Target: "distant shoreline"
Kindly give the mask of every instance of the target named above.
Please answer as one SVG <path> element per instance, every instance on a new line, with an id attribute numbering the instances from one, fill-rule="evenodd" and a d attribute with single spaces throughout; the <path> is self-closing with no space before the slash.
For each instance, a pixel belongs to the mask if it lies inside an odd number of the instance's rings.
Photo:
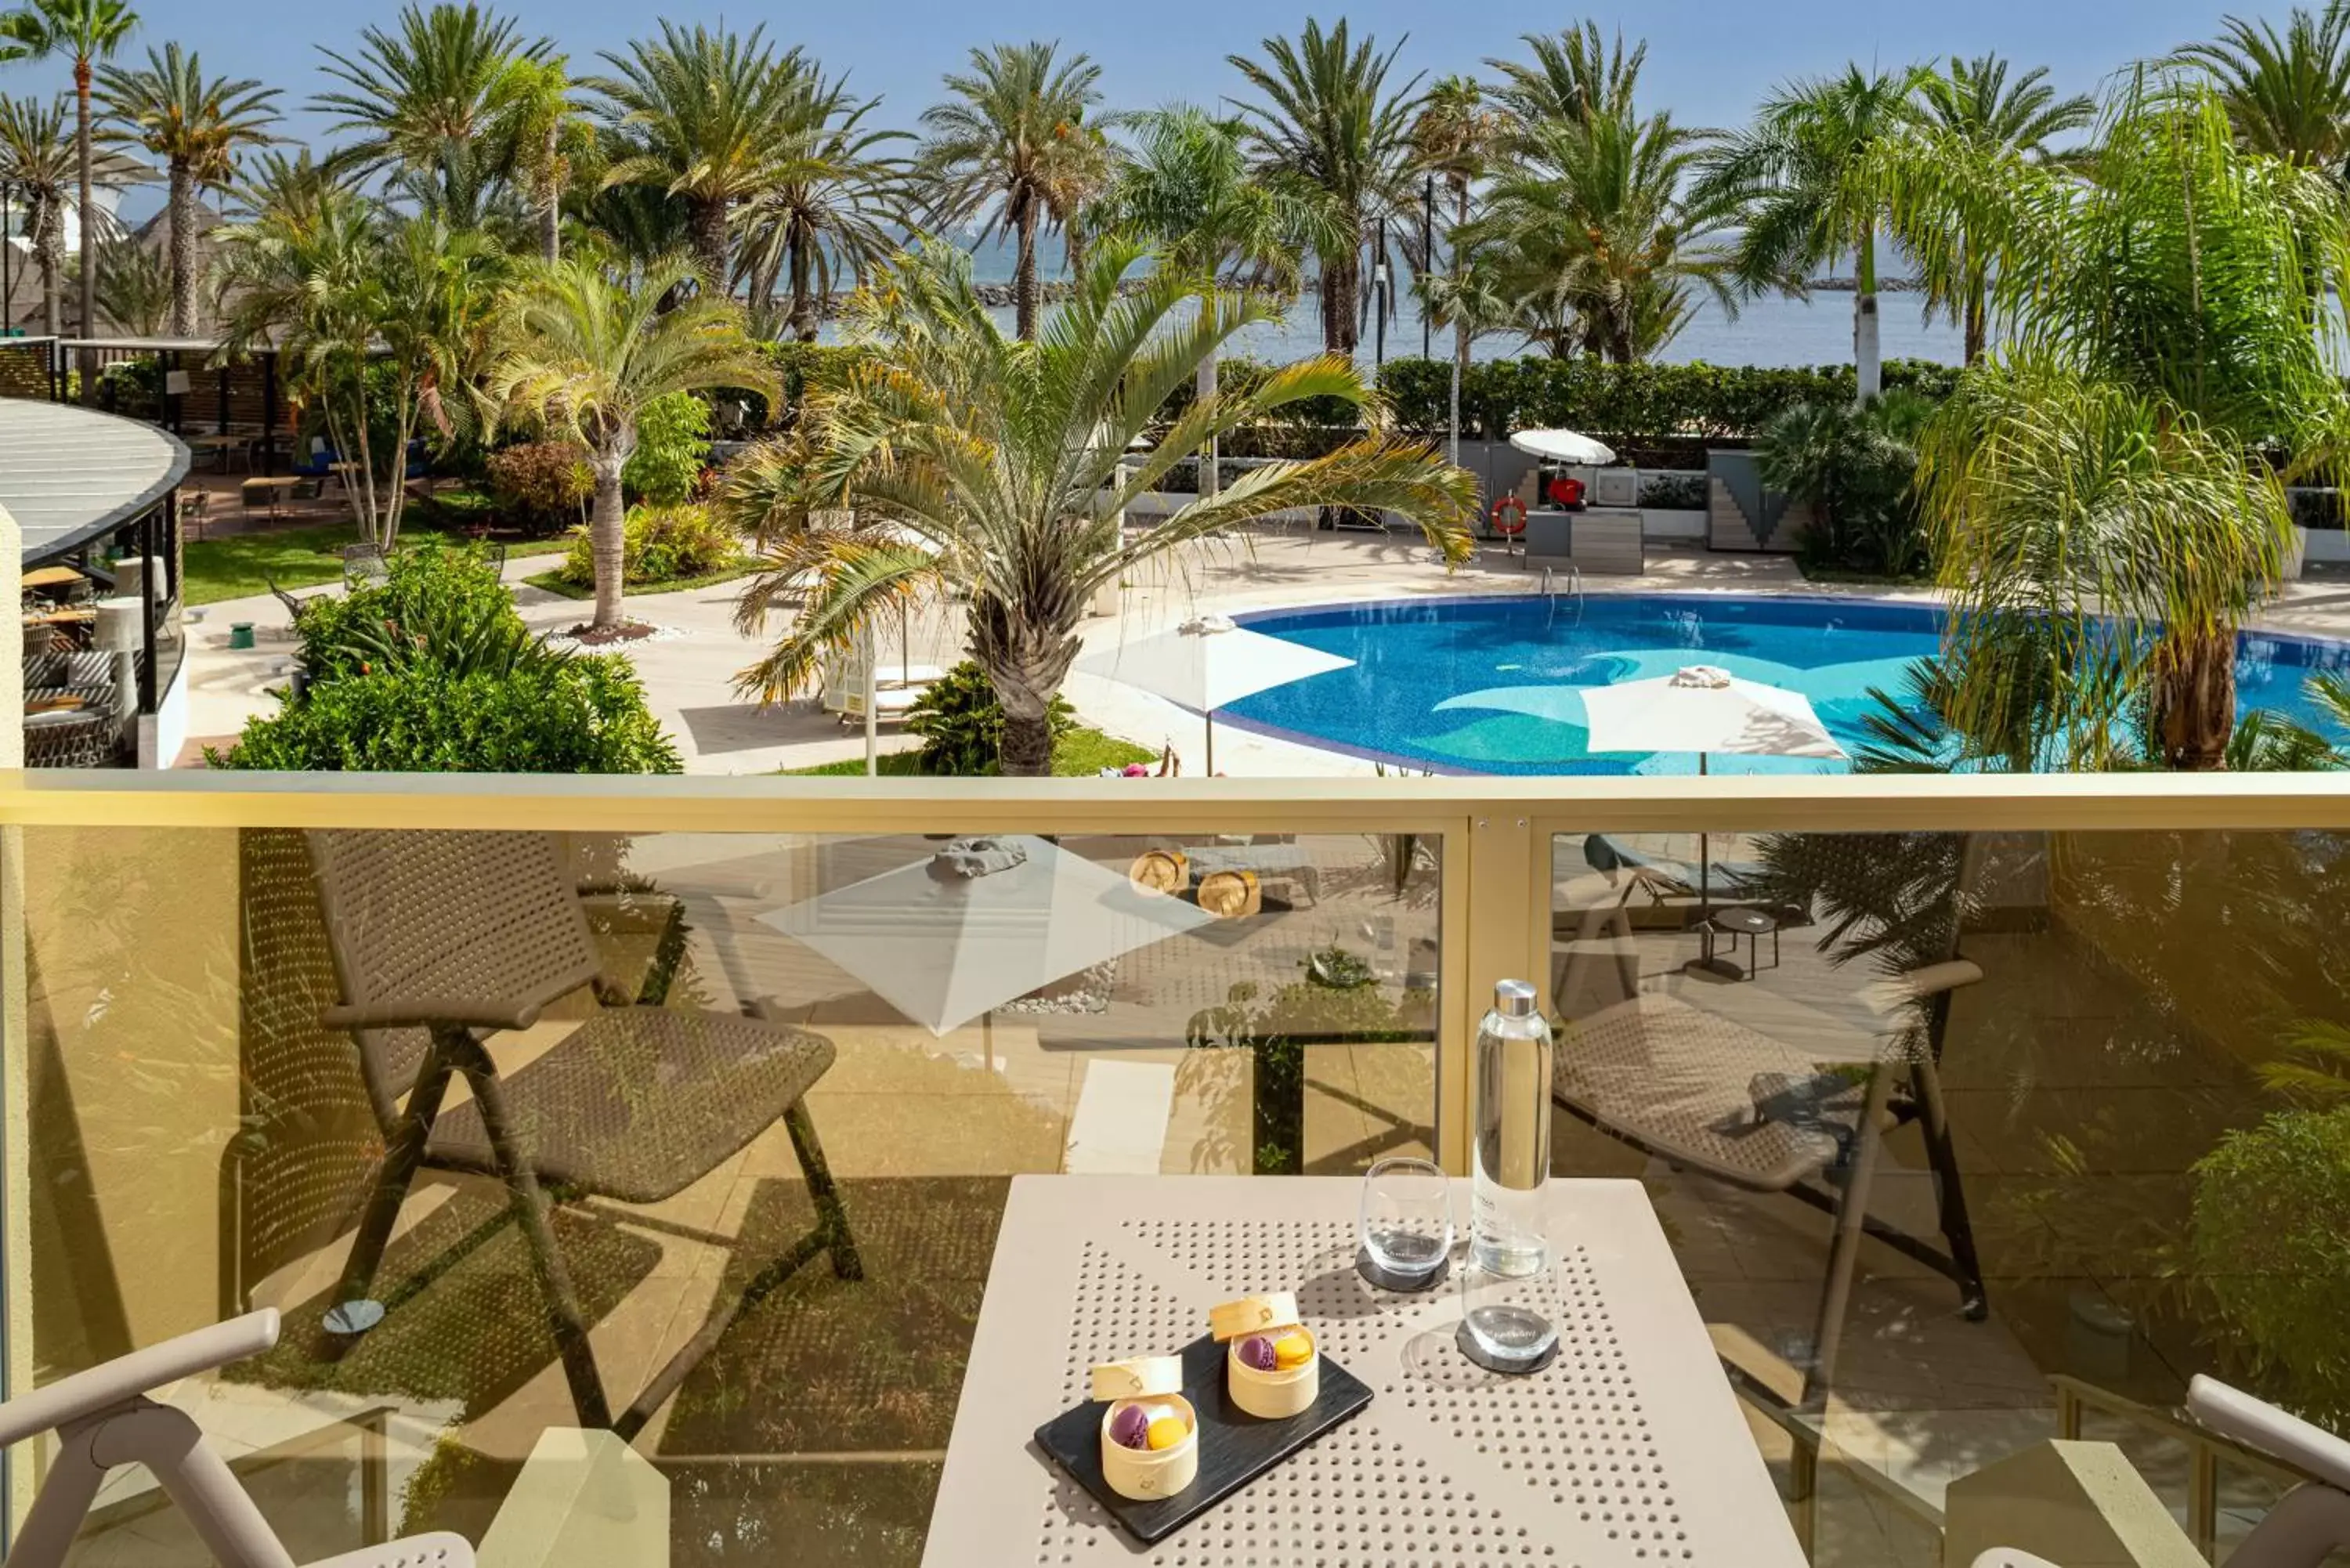
<path id="1" fill-rule="evenodd" d="M 981 303 L 990 308 L 1011 308 L 1017 305 L 1017 291 L 1013 282 L 978 282 L 972 286 Z M 1806 289 L 1818 293 L 1849 293 L 1856 291 L 1857 280 L 1849 276 L 1810 279 Z M 1070 280 L 1045 280 L 1039 284 L 1041 300 L 1048 305 L 1064 301 L 1073 294 L 1075 286 Z M 1908 295 L 1923 291 L 1919 279 L 1897 277 L 1879 279 L 1877 293 L 1885 295 Z M 837 291 L 823 303 L 820 313 L 827 319 L 837 316 L 850 296 L 850 291 Z M 1317 280 L 1305 280 L 1296 291 L 1302 296 L 1311 296 L 1318 291 Z M 1128 280 L 1123 291 L 1130 291 L 1139 286 L 1139 280 Z M 775 304 L 786 306 L 789 296 L 778 296 Z"/>

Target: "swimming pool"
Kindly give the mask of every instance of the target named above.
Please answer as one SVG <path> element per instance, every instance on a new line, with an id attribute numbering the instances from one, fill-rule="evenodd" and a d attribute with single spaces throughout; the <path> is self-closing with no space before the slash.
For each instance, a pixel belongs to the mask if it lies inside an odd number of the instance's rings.
<path id="1" fill-rule="evenodd" d="M 1590 595 L 1578 608 L 1574 598 L 1468 597 L 1434 602 L 1357 604 L 1237 616 L 1251 629 L 1356 659 L 1356 666 L 1258 694 L 1219 711 L 1218 722 L 1409 767 L 1462 773 L 1523 774 L 1693 774 L 1693 755 L 1588 753 L 1579 688 L 1665 676 L 1693 662 L 1723 667 L 1735 676 L 1803 691 L 1847 751 L 1861 743 L 1870 687 L 1901 692 L 1908 665 L 1937 651 L 1943 616 L 1935 607 L 1801 597 L 1744 597 L 1711 595 Z M 2239 661 L 2240 706 L 2273 708 L 2322 728 L 2302 688 L 2308 675 L 2350 668 L 2350 645 L 2262 633 L 2242 638 Z M 1717 755 L 1708 764 L 1716 773 L 1844 772 L 1844 762 Z"/>

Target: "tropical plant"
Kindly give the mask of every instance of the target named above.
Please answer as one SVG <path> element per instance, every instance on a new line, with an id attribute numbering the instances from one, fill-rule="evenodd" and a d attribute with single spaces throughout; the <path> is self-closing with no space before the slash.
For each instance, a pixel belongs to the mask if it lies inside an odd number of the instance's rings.
<path id="1" fill-rule="evenodd" d="M 969 70 L 946 76 L 947 100 L 925 109 L 920 119 L 926 133 L 916 164 L 933 223 L 941 228 L 976 224 L 982 241 L 1009 232 L 1017 246 L 1014 282 L 1017 336 L 1034 337 L 1042 304 L 1036 245 L 1040 232 L 1066 223 L 1108 172 L 1097 130 L 1087 124 L 1087 115 L 1099 101 L 1099 67 L 1082 53 L 1060 61 L 1052 43 L 1035 42 L 971 50 Z"/>
<path id="2" fill-rule="evenodd" d="M 744 687 L 777 701 L 805 686 L 827 654 L 846 649 L 910 597 L 963 605 L 972 655 L 986 670 L 1005 713 L 1001 771 L 1035 777 L 1050 766 L 1049 706 L 1077 651 L 1076 628 L 1094 592 L 1142 565 L 1291 507 L 1336 505 L 1394 512 L 1421 527 L 1452 561 L 1466 557 L 1476 482 L 1419 447 L 1374 434 L 1313 461 L 1271 462 L 1135 536 L 1119 526 L 1124 509 L 1212 437 L 1309 398 L 1369 403 L 1372 392 L 1348 362 L 1331 356 L 1275 370 L 1253 389 L 1193 400 L 1139 462 L 1128 453 L 1210 353 L 1275 311 L 1259 297 L 1211 289 L 1176 269 L 1139 271 L 1147 253 L 1123 239 L 1097 246 L 1066 302 L 1034 341 L 1005 337 L 982 303 L 960 253 L 902 255 L 856 303 L 853 327 L 868 350 L 838 387 L 813 394 L 795 429 L 731 464 L 714 503 L 765 555 L 738 607 L 738 625 L 757 633 L 771 607 L 788 597 L 801 607 L 774 651 L 742 675 Z M 846 511 L 850 528 L 816 525 Z"/>
<path id="3" fill-rule="evenodd" d="M 490 94 L 498 116 L 498 134 L 511 147 L 514 164 L 537 213 L 541 259 L 553 263 L 561 255 L 563 200 L 581 159 L 594 156 L 595 136 L 581 113 L 566 59 L 560 56 L 518 55 L 510 58 Z"/>
<path id="4" fill-rule="evenodd" d="M 1669 343 L 1691 317 L 1690 286 L 1705 287 L 1728 309 L 1734 309 L 1733 261 L 1704 238 L 1733 217 L 1739 204 L 1718 187 L 1692 182 L 1701 139 L 1661 113 L 1641 119 L 1629 110 L 1536 122 L 1513 136 L 1509 156 L 1496 173 L 1471 242 L 1491 259 L 1492 286 L 1523 319 L 1558 323 L 1570 336 L 1553 351 L 1588 354 L 1623 364 L 1647 358 Z"/>
<path id="5" fill-rule="evenodd" d="M 948 776 L 983 776 L 997 772 L 1004 723 L 1003 708 L 985 670 L 968 659 L 949 669 L 941 678 L 927 686 L 908 711 L 905 729 L 923 742 L 917 755 L 917 770 L 923 774 Z M 1049 705 L 1048 722 L 1055 742 L 1076 729 L 1074 708 L 1056 695 Z"/>
<path id="6" fill-rule="evenodd" d="M 0 182 L 12 186 L 26 207 L 26 235 L 40 278 L 43 333 L 53 337 L 62 334 L 60 288 L 65 268 L 63 235 L 64 215 L 76 164 L 74 143 L 65 131 L 62 100 L 0 97 Z"/>
<path id="7" fill-rule="evenodd" d="M 1925 125 L 1988 158 L 2047 158 L 2051 140 L 2095 123 L 2095 102 L 2085 95 L 2060 99 L 2047 83 L 2045 67 L 2029 69 L 2010 85 L 2011 63 L 1996 55 L 1970 58 L 1951 57 L 1946 67 L 1923 78 L 1918 88 L 1919 107 Z M 1991 256 L 1970 236 L 1960 235 L 1958 251 L 1965 258 L 1958 273 L 1956 298 L 1929 295 L 1929 305 L 1948 309 L 1962 327 L 1965 364 L 1978 363 L 1987 348 Z"/>
<path id="8" fill-rule="evenodd" d="M 710 462 L 711 405 L 693 391 L 679 390 L 655 398 L 644 405 L 639 415 L 637 446 L 622 471 L 623 494 L 658 505 L 675 506 L 691 498 Z"/>
<path id="9" fill-rule="evenodd" d="M 318 161 L 306 146 L 293 155 L 270 148 L 240 163 L 229 191 L 231 217 L 249 222 L 266 213 L 279 213 L 297 222 L 313 220 L 323 207 L 330 192 L 348 189 L 351 182 L 343 174 Z"/>
<path id="10" fill-rule="evenodd" d="M 15 56 L 34 60 L 61 56 L 70 60 L 76 106 L 76 151 L 79 247 L 82 254 L 78 316 L 87 332 L 97 318 L 97 291 L 101 265 L 96 252 L 103 226 L 93 192 L 93 87 L 97 65 L 111 57 L 139 25 L 139 17 L 123 0 L 23 0 L 18 8 L 0 16 L 0 60 Z M 85 374 L 86 396 L 96 378 Z"/>
<path id="11" fill-rule="evenodd" d="M 753 300 L 770 300 L 780 278 L 788 289 L 787 333 L 804 343 L 816 340 L 821 315 L 844 275 L 857 284 L 894 250 L 906 206 L 905 163 L 884 151 L 909 134 L 866 125 L 880 100 L 854 98 L 843 79 L 814 87 L 805 110 L 785 137 L 768 181 L 738 215 Z"/>
<path id="12" fill-rule="evenodd" d="M 1879 145 L 1898 137 L 1913 116 L 1911 100 L 1927 76 L 1922 67 L 1872 73 L 1854 65 L 1838 76 L 1798 80 L 1776 90 L 1764 101 L 1750 129 L 1728 138 L 1708 153 L 1695 198 L 1709 209 L 1740 213 L 1744 226 L 1731 254 L 1731 275 L 1740 290 L 1751 296 L 1774 290 L 1804 294 L 1814 269 L 1848 254 L 1854 263 L 1855 358 L 1858 398 L 1875 398 L 1882 389 L 1877 287 L 1878 234 L 1889 195 L 1874 177 Z"/>
<path id="13" fill-rule="evenodd" d="M 685 582 L 710 577 L 735 565 L 742 556 L 740 536 L 715 520 L 704 505 L 640 506 L 630 511 L 624 526 L 624 580 L 629 587 Z M 577 588 L 592 589 L 596 583 L 594 546 L 588 530 L 576 528 L 557 574 L 564 582 Z"/>
<path id="14" fill-rule="evenodd" d="M 2341 179 L 2350 176 L 2350 4 L 2330 0 L 2320 12 L 2293 7 L 2282 35 L 2272 22 L 2227 16 L 2219 39 L 2183 47 L 2178 57 L 2204 73 L 2218 94 L 2238 140 L 2242 147 Z"/>
<path id="15" fill-rule="evenodd" d="M 234 174 L 238 151 L 273 140 L 267 128 L 279 118 L 273 105 L 278 93 L 252 80 L 204 77 L 199 57 L 171 42 L 161 52 L 150 49 L 146 67 L 138 69 L 109 68 L 100 76 L 102 106 L 140 146 L 165 161 L 169 183 L 169 329 L 172 336 L 187 338 L 196 334 L 196 193 L 199 187 L 225 185 Z"/>
<path id="16" fill-rule="evenodd" d="M 494 497 L 510 520 L 526 530 L 540 530 L 576 523 L 595 498 L 595 475 L 586 449 L 577 441 L 557 440 L 520 442 L 491 453 L 486 461 L 487 478 Z"/>
<path id="17" fill-rule="evenodd" d="M 2311 329 L 2308 287 L 2335 287 L 2350 270 L 2339 190 L 2319 173 L 2240 151 L 2220 99 L 2192 83 L 2154 78 L 2129 83 L 2112 104 L 2083 177 L 2018 156 L 1987 159 L 1954 138 L 1927 135 L 1889 151 L 1877 178 L 1895 191 L 1895 229 L 1938 288 L 1963 276 L 1972 254 L 1995 257 L 1990 306 L 2014 342 L 1966 378 L 1922 443 L 1921 487 L 1944 583 L 1954 596 L 1953 713 L 1963 727 L 1989 721 L 2021 690 L 2049 694 L 2045 728 L 2058 765 L 2095 765 L 2105 752 L 2095 705 L 2141 706 L 2161 765 L 2208 769 L 2224 764 L 2234 723 L 2235 631 L 2275 580 L 2291 533 L 2282 480 L 2331 466 L 2344 451 L 2345 391 L 2329 369 L 2333 328 Z"/>
<path id="18" fill-rule="evenodd" d="M 1840 400 L 1798 405 L 1766 425 L 1755 445 L 1757 466 L 1765 483 L 1810 507 L 1815 527 L 1805 542 L 1807 554 L 1822 564 L 1893 577 L 1912 576 L 1929 560 L 1914 493 L 1919 434 L 1936 409 L 1924 399 L 1897 390 L 1858 405 Z"/>
<path id="19" fill-rule="evenodd" d="M 1383 220 L 1408 204 L 1419 76 L 1391 88 L 1389 82 L 1401 45 L 1381 54 L 1372 37 L 1355 43 L 1344 19 L 1327 32 L 1310 19 L 1295 41 L 1275 36 L 1262 41 L 1263 60 L 1234 55 L 1228 58 L 1261 99 L 1239 106 L 1262 174 L 1316 209 L 1318 294 L 1326 351 L 1351 356 L 1359 338 L 1365 245 L 1373 244 Z"/>
<path id="20" fill-rule="evenodd" d="M 730 293 L 733 276 L 731 230 L 734 207 L 773 185 L 777 165 L 817 110 L 818 86 L 814 67 L 796 47 L 778 53 L 765 41 L 763 25 L 745 35 L 696 25 L 689 29 L 663 18 L 659 38 L 634 41 L 625 54 L 603 53 L 611 72 L 585 83 L 600 97 L 599 111 L 617 134 L 622 148 L 605 174 L 606 182 L 647 184 L 681 199 L 688 212 L 693 254 L 704 286 L 721 296 Z"/>
<path id="21" fill-rule="evenodd" d="M 435 664 L 463 674 L 491 666 L 489 651 L 508 645 L 500 629 L 506 622 L 522 630 L 510 597 L 484 553 L 427 536 L 390 556 L 382 580 L 347 595 L 320 597 L 307 604 L 296 629 L 300 639 L 296 660 L 307 683 L 319 683 L 392 665 Z M 492 662 L 502 670 L 510 662 Z"/>
<path id="22" fill-rule="evenodd" d="M 473 1 L 424 6 L 410 0 L 390 29 L 371 25 L 361 31 L 359 48 L 348 54 L 325 49 L 325 74 L 339 86 L 312 99 L 314 110 L 336 117 L 329 129 L 359 139 L 330 154 L 329 165 L 358 176 L 394 175 L 439 215 L 462 226 L 479 214 L 493 185 L 512 169 L 514 147 L 501 130 L 502 96 L 515 61 L 545 57 L 547 43 L 525 41 L 514 21 Z"/>
<path id="23" fill-rule="evenodd" d="M 773 373 L 744 334 L 742 308 L 716 288 L 695 288 L 693 296 L 665 311 L 662 303 L 703 280 L 692 262 L 680 255 L 654 263 L 634 280 L 620 279 L 576 258 L 540 266 L 525 279 L 511 307 L 501 362 L 489 386 L 493 401 L 578 441 L 588 448 L 597 486 L 589 524 L 597 564 L 594 626 L 619 626 L 624 565 L 623 472 L 638 443 L 639 421 L 648 405 L 672 393 L 731 387 L 773 391 Z"/>
<path id="24" fill-rule="evenodd" d="M 1631 112 L 1639 76 L 1648 56 L 1645 41 L 1627 49 L 1620 33 L 1610 46 L 1595 21 L 1550 35 L 1526 34 L 1521 39 L 1532 57 L 1531 63 L 1493 57 L 1484 63 L 1499 76 L 1492 96 L 1519 128 L 1531 128 L 1551 120 L 1576 121 L 1598 116 L 1622 116 Z"/>
<path id="25" fill-rule="evenodd" d="M 1091 220 L 1095 227 L 1157 247 L 1164 264 L 1211 281 L 1226 278 L 1288 298 L 1301 283 L 1300 253 L 1310 242 L 1315 209 L 1254 177 L 1249 168 L 1239 126 L 1191 106 L 1178 105 L 1136 117 L 1134 145 Z M 1212 494 L 1220 483 L 1219 454 L 1213 441 L 1201 454 L 1200 493 Z M 1196 380 L 1196 397 L 1212 398 L 1218 387 L 1219 356 L 1211 352 L 1201 362 Z"/>
<path id="26" fill-rule="evenodd" d="M 447 437 L 473 425 L 509 264 L 504 251 L 481 232 L 453 230 L 437 214 L 390 216 L 363 196 L 329 187 L 309 213 L 272 212 L 220 231 L 225 297 L 233 298 L 228 339 L 238 347 L 273 340 L 292 371 L 293 390 L 317 409 L 334 450 L 356 465 L 347 485 L 364 538 L 387 547 L 397 542 L 407 496 L 403 477 L 411 441 L 427 423 Z M 376 393 L 387 395 L 392 410 L 391 441 L 380 442 L 368 409 Z"/>

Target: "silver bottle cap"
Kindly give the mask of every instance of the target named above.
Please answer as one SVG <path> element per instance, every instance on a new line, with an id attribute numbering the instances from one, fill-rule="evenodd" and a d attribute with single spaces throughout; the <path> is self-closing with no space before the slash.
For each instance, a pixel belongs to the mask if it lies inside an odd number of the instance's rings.
<path id="1" fill-rule="evenodd" d="M 1536 990 L 1530 982 L 1514 980 L 1504 980 L 1496 984 L 1494 1006 L 1496 1010 L 1507 1017 L 1522 1017 L 1533 1015 L 1536 1009 Z"/>

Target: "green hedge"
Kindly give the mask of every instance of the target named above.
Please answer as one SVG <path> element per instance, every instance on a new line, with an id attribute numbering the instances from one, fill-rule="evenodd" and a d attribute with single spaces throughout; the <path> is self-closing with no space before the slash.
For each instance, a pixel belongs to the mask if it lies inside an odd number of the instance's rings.
<path id="1" fill-rule="evenodd" d="M 1616 365 L 1593 359 L 1528 358 L 1476 362 L 1463 378 L 1461 404 L 1464 437 L 1497 441 L 1516 429 L 1565 428 L 1636 442 L 1752 438 L 1773 416 L 1803 403 L 1852 400 L 1856 375 L 1851 366 L 1789 369 L 1659 364 Z M 1416 432 L 1442 433 L 1449 424 L 1451 361 L 1413 358 L 1388 361 L 1378 381 L 1399 426 Z M 1958 369 L 1929 361 L 1892 360 L 1884 367 L 1887 389 L 1907 388 L 1937 400 L 1950 394 Z"/>

